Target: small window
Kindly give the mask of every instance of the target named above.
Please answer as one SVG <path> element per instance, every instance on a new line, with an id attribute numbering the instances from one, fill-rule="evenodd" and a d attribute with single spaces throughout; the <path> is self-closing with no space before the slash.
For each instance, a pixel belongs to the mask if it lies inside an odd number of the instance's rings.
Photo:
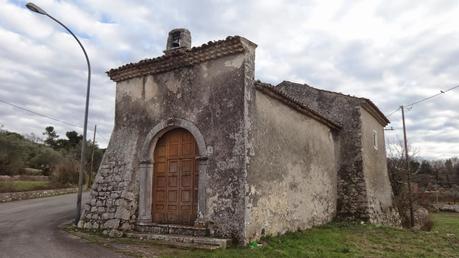
<path id="1" fill-rule="evenodd" d="M 377 131 L 375 130 L 373 130 L 373 146 L 375 150 L 378 150 L 378 140 Z"/>

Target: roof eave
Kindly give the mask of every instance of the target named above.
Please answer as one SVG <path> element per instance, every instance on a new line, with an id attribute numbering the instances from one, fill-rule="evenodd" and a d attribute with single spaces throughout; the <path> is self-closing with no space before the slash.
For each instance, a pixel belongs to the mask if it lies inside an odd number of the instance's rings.
<path id="1" fill-rule="evenodd" d="M 170 54 L 166 54 L 155 58 L 147 59 L 142 60 L 136 63 L 131 63 L 123 65 L 117 68 L 111 69 L 105 73 L 115 82 L 131 79 L 136 77 L 160 73 L 171 71 L 179 68 L 192 66 L 196 64 L 226 56 L 242 53 L 248 50 L 248 48 L 257 48 L 256 44 L 240 36 L 230 36 L 223 40 L 209 42 L 198 47 L 194 47 L 186 50 L 174 52 Z"/>
<path id="2" fill-rule="evenodd" d="M 390 121 L 379 109 L 372 101 L 368 99 L 362 98 L 365 101 L 361 104 L 362 108 L 363 108 L 375 118 L 383 127 L 387 126 L 390 122 Z"/>
<path id="3" fill-rule="evenodd" d="M 293 109 L 303 114 L 320 122 L 325 125 L 334 130 L 339 130 L 343 127 L 329 120 L 318 113 L 306 107 L 299 102 L 292 99 L 283 93 L 275 89 L 272 85 L 261 83 L 255 83 L 255 88 L 262 93 L 283 103 Z"/>

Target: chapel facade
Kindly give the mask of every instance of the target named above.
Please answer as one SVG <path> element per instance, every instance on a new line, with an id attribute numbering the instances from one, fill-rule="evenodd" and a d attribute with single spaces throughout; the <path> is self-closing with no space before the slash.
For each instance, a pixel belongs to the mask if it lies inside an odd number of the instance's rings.
<path id="1" fill-rule="evenodd" d="M 191 33 L 185 29 L 175 29 L 169 33 L 165 51 L 163 56 L 124 65 L 106 72 L 116 84 L 115 123 L 111 138 L 91 191 L 91 199 L 84 207 L 79 224 L 82 228 L 104 230 L 108 232 L 134 231 L 184 235 L 205 236 L 232 239 L 243 245 L 266 235 L 275 235 L 323 224 L 335 219 L 358 220 L 395 225 L 400 221 L 393 207 L 392 192 L 387 171 L 384 141 L 384 128 L 389 121 L 370 100 L 317 89 L 310 86 L 285 81 L 275 86 L 255 80 L 255 50 L 257 45 L 242 37 L 236 36 L 208 43 L 198 47 L 191 47 Z"/>

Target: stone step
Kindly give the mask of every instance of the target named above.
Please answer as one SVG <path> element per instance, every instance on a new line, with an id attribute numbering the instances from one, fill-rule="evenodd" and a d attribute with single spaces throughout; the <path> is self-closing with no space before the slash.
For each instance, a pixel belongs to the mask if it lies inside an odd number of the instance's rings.
<path id="1" fill-rule="evenodd" d="M 187 236 L 183 235 L 165 234 L 144 233 L 130 232 L 125 234 L 127 237 L 139 239 L 144 240 L 152 240 L 157 243 L 180 248 L 203 249 L 210 250 L 221 249 L 225 249 L 231 245 L 231 239 L 225 239 L 206 237 Z"/>
<path id="2" fill-rule="evenodd" d="M 191 226 L 175 225 L 161 224 L 149 223 L 151 224 L 146 224 L 136 225 L 135 230 L 141 233 L 165 234 L 181 235 L 196 236 L 204 237 L 205 236 L 209 236 L 207 231 L 206 228 L 196 227 Z"/>

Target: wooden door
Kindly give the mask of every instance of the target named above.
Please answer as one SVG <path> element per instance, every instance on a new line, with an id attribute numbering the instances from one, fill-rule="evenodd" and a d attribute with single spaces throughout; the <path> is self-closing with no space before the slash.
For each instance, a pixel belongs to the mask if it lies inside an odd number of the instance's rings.
<path id="1" fill-rule="evenodd" d="M 182 129 L 174 129 L 161 137 L 156 146 L 154 154 L 154 166 L 152 216 L 154 223 L 189 225 L 193 225 L 196 218 L 198 185 L 198 175 L 196 163 L 197 145 L 193 135 L 186 130 Z"/>

